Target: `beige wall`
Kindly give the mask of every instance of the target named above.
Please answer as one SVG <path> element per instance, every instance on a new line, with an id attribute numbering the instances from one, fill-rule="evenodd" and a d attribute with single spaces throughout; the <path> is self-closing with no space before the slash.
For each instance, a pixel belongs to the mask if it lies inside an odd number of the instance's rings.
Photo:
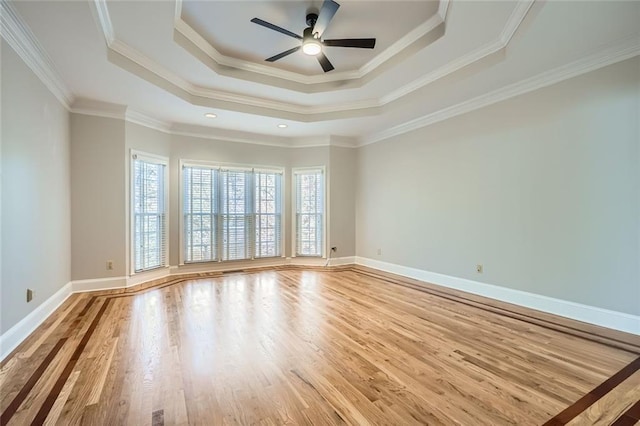
<path id="1" fill-rule="evenodd" d="M 152 153 L 168 158 L 171 154 L 171 135 L 130 122 L 125 122 L 125 143 L 128 159 L 131 150 L 135 150 Z"/>
<path id="2" fill-rule="evenodd" d="M 356 220 L 357 255 L 410 267 L 474 280 L 636 315 L 640 314 L 640 135 L 640 59 L 635 58 L 438 124 L 359 149 Z M 484 274 L 474 272 L 477 263 L 484 264 Z"/>
<path id="3" fill-rule="evenodd" d="M 70 281 L 70 221 L 69 154 L 69 115 L 66 110 L 4 41 L 1 46 L 2 60 L 1 91 L 2 95 L 1 166 L 2 173 L 1 204 L 2 268 L 0 288 L 0 333 L 4 333 Z M 26 302 L 26 288 L 35 289 L 35 298 L 31 303 Z"/>
<path id="4" fill-rule="evenodd" d="M 329 247 L 337 247 L 337 252 L 331 253 L 331 257 L 347 257 L 355 255 L 355 234 L 356 230 L 355 221 L 356 161 L 357 150 L 350 148 L 330 147 L 330 170 L 330 191 L 329 216 L 331 220 L 329 232 Z"/>
<path id="5" fill-rule="evenodd" d="M 123 120 L 76 114 L 71 114 L 71 152 L 72 246 L 72 280 L 92 279 L 124 276 L 126 269 L 126 239 L 125 235 L 127 212 L 125 202 L 125 167 L 126 157 L 124 143 L 125 125 Z M 109 260 L 113 261 L 114 270 L 107 270 L 106 264 Z"/>

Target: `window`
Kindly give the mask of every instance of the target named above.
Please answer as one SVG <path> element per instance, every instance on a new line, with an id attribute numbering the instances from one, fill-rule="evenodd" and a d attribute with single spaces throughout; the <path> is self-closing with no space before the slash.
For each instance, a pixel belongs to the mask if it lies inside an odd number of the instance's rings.
<path id="1" fill-rule="evenodd" d="M 185 167 L 183 171 L 184 187 L 184 200 L 183 209 L 187 252 L 186 259 L 195 262 L 212 260 L 217 258 L 217 242 L 218 238 L 216 222 L 217 218 L 217 199 L 214 195 L 214 190 L 217 186 L 218 173 L 211 168 L 191 167 Z"/>
<path id="2" fill-rule="evenodd" d="M 281 217 L 281 175 L 273 172 L 262 171 L 255 174 L 255 257 L 270 257 L 279 256 L 281 252 L 281 242 L 282 238 L 281 229 L 282 222 Z"/>
<path id="3" fill-rule="evenodd" d="M 281 206 L 282 202 L 281 193 L 282 170 L 258 170 L 247 168 L 226 168 L 184 164 L 183 169 L 184 196 L 183 200 L 184 242 L 184 259 L 185 263 L 236 260 L 281 256 L 282 222 Z"/>
<path id="4" fill-rule="evenodd" d="M 167 222 L 166 213 L 166 161 L 158 159 L 134 154 L 133 159 L 132 185 L 133 199 L 132 207 L 133 217 L 133 253 L 134 271 L 139 272 L 164 266 L 166 265 L 167 242 L 166 235 Z"/>
<path id="5" fill-rule="evenodd" d="M 324 226 L 324 173 L 322 169 L 309 169 L 307 170 L 294 170 L 295 214 L 295 252 L 296 256 L 323 256 Z"/>
<path id="6" fill-rule="evenodd" d="M 222 233 L 222 260 L 232 260 L 247 259 L 251 258 L 250 243 L 251 208 L 249 195 L 251 192 L 251 172 L 240 170 L 221 170 L 221 185 L 220 189 L 222 197 L 222 209 L 221 213 L 222 219 L 221 229 Z"/>

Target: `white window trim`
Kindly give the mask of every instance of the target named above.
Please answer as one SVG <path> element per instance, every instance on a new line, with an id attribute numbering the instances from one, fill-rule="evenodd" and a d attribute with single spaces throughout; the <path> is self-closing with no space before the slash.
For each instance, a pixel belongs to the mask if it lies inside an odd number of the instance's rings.
<path id="1" fill-rule="evenodd" d="M 281 234 L 280 238 L 281 256 L 255 258 L 255 260 L 263 259 L 286 258 L 286 244 L 285 246 L 286 238 L 285 236 L 286 232 L 286 187 L 286 172 L 285 168 L 280 168 L 261 166 L 254 166 L 253 172 L 276 172 L 281 174 L 281 193 L 280 200 L 281 222 Z"/>
<path id="2" fill-rule="evenodd" d="M 322 170 L 323 180 L 324 197 L 323 202 L 323 228 L 321 256 L 299 256 L 305 258 L 318 258 L 327 259 L 327 239 L 328 233 L 327 226 L 328 220 L 327 216 L 328 208 L 328 195 L 329 189 L 327 183 L 327 179 L 326 166 L 322 166 L 296 167 L 291 170 L 291 212 L 292 216 L 291 225 L 291 257 L 293 258 L 297 257 L 296 215 L 297 193 L 295 186 L 295 175 L 307 171 L 318 170 Z"/>
<path id="3" fill-rule="evenodd" d="M 286 240 L 285 233 L 286 216 L 285 201 L 286 176 L 285 167 L 243 164 L 239 163 L 215 162 L 201 160 L 179 159 L 179 186 L 178 190 L 179 206 L 179 266 L 219 263 L 243 262 L 266 259 L 285 258 L 285 244 Z M 252 259 L 228 260 L 225 261 L 217 260 L 197 262 L 185 262 L 184 208 L 184 180 L 183 167 L 205 167 L 215 169 L 221 169 L 250 170 L 253 172 L 272 172 L 281 173 L 281 187 L 282 192 L 281 197 L 281 255 L 273 257 L 264 257 Z"/>
<path id="4" fill-rule="evenodd" d="M 169 169 L 169 158 L 137 150 L 131 149 L 129 157 L 129 194 L 127 202 L 129 203 L 129 277 L 136 275 L 146 273 L 169 267 L 170 239 L 170 226 Z M 134 164 L 135 159 L 152 162 L 164 165 L 164 193 L 166 229 L 165 249 L 165 253 L 164 265 L 159 267 L 137 272 L 135 270 L 135 233 L 134 204 L 132 199 L 135 193 Z"/>

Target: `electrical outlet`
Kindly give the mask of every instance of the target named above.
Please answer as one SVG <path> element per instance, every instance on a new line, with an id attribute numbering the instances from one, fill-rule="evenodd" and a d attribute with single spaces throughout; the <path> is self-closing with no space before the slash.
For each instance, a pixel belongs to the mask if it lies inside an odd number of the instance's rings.
<path id="1" fill-rule="evenodd" d="M 337 251 L 337 247 L 331 247 L 331 251 L 336 252 Z"/>
<path id="2" fill-rule="evenodd" d="M 382 251 L 381 248 L 378 248 L 377 251 L 377 255 L 382 255 Z"/>
<path id="3" fill-rule="evenodd" d="M 479 273 L 483 273 L 483 266 L 482 264 L 478 264 L 477 266 L 476 264 L 476 272 Z"/>
<path id="4" fill-rule="evenodd" d="M 113 262 L 112 260 L 108 260 L 106 263 L 106 269 L 109 270 L 113 270 Z"/>
<path id="5" fill-rule="evenodd" d="M 35 292 L 31 289 L 27 289 L 26 297 L 26 301 L 29 302 L 34 298 L 35 294 Z"/>

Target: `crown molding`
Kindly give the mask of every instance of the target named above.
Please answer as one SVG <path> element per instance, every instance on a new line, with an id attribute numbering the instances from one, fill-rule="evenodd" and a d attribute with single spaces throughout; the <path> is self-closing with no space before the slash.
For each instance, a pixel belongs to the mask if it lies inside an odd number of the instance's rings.
<path id="1" fill-rule="evenodd" d="M 358 141 L 356 138 L 334 135 L 323 135 L 319 136 L 305 137 L 292 138 L 292 145 L 289 145 L 290 148 L 304 148 L 325 147 L 332 146 L 330 147 L 348 148 L 352 149 L 356 147 Z"/>
<path id="2" fill-rule="evenodd" d="M 293 82 L 303 86 L 307 86 L 361 79 L 414 43 L 438 27 L 446 22 L 447 11 L 449 6 L 449 0 L 440 0 L 438 8 L 435 14 L 356 70 L 337 72 L 319 75 L 308 75 L 276 68 L 262 64 L 223 55 L 182 18 L 182 0 L 176 0 L 174 23 L 174 31 L 184 37 L 212 61 L 212 65 L 215 71 L 224 75 L 225 71 L 224 67 L 228 67 L 283 80 L 289 83 Z M 238 73 L 233 73 L 234 77 L 238 78 Z M 341 86 L 333 86 L 335 91 Z M 248 80 L 253 80 L 248 76 L 244 76 Z M 307 91 L 303 88 L 298 88 L 302 91 Z M 299 90 L 292 87 L 291 90 Z"/>
<path id="3" fill-rule="evenodd" d="M 340 113 L 340 118 L 349 118 L 377 114 L 380 103 L 376 100 L 365 100 L 341 104 L 314 106 L 278 101 L 252 96 L 203 88 L 192 84 L 158 64 L 148 57 L 120 40 L 116 39 L 109 46 L 109 50 L 118 56 L 111 58 L 111 62 L 135 74 L 139 77 L 170 92 L 188 102 L 195 105 L 226 109 L 239 112 L 262 115 L 302 122 L 312 122 L 332 119 L 334 115 Z"/>
<path id="4" fill-rule="evenodd" d="M 301 148 L 324 147 L 331 146 L 345 148 L 356 148 L 357 140 L 356 138 L 347 137 L 335 135 L 326 135 L 302 137 L 286 137 L 280 136 L 259 134 L 235 130 L 231 130 L 193 125 L 174 123 L 167 132 L 173 135 L 185 136 L 213 140 L 242 143 L 283 148 Z"/>
<path id="5" fill-rule="evenodd" d="M 271 136 L 253 134 L 237 136 L 243 132 L 230 131 L 196 126 L 186 126 L 161 121 L 128 108 L 124 118 L 128 121 L 171 134 L 281 147 L 341 146 L 346 147 L 359 147 L 374 143 L 418 129 L 543 87 L 640 55 L 640 40 L 635 36 L 605 47 L 582 59 L 469 100 L 434 112 L 388 129 L 359 139 L 340 142 L 335 138 L 327 142 L 314 138 L 285 138 L 279 137 L 275 140 L 264 141 L 264 137 L 271 138 Z M 508 45 L 533 3 L 533 1 L 519 3 L 518 7 L 513 13 L 501 36 L 501 44 Z M 123 113 L 119 110 L 100 108 L 80 100 L 70 109 L 74 112 L 113 118 L 123 118 Z M 477 59 L 496 48 L 492 43 L 471 54 Z M 368 108 L 382 105 L 371 101 L 365 101 L 359 104 L 343 105 L 343 107 Z M 326 107 L 310 107 L 306 114 L 332 111 Z M 439 70 L 435 72 L 443 77 L 447 70 Z M 208 93 L 193 92 L 199 97 Z M 177 84 L 188 85 L 183 79 Z M 448 72 L 452 72 L 456 67 L 455 63 Z M 142 65 L 147 60 L 141 60 Z M 233 98 L 219 98 L 229 100 Z"/>
<path id="6" fill-rule="evenodd" d="M 25 63 L 34 73 L 65 108 L 69 109 L 74 100 L 74 95 L 67 87 L 57 71 L 53 62 L 46 52 L 42 47 L 35 36 L 10 3 L 4 0 L 0 0 L 0 34 Z"/>
<path id="7" fill-rule="evenodd" d="M 139 125 L 168 134 L 214 140 L 284 148 L 305 148 L 327 146 L 332 146 L 352 148 L 356 147 L 357 139 L 348 137 L 334 136 L 287 137 L 254 133 L 241 131 L 170 122 L 161 120 L 144 113 L 123 105 L 86 99 L 77 99 L 69 110 L 73 113 L 104 118 L 116 119 Z"/>
<path id="8" fill-rule="evenodd" d="M 225 102 L 236 103 L 256 107 L 275 110 L 292 113 L 307 115 L 322 113 L 322 107 L 317 107 L 299 104 L 277 101 L 245 95 L 208 89 L 189 84 L 185 89 L 192 95 Z"/>
<path id="9" fill-rule="evenodd" d="M 235 110 L 242 112 L 247 112 L 246 106 L 288 113 L 298 116 L 298 121 L 307 121 L 304 116 L 359 110 L 378 107 L 378 102 L 368 100 L 333 106 L 311 106 L 271 100 L 252 96 L 203 88 L 192 84 L 158 64 L 147 56 L 118 39 L 114 39 L 108 46 L 113 51 L 149 72 L 154 76 L 160 78 L 184 93 L 190 103 L 197 104 L 196 98 L 202 98 L 213 101 L 224 102 L 235 106 Z"/>
<path id="10" fill-rule="evenodd" d="M 295 147 L 293 139 L 252 133 L 234 130 L 211 128 L 193 125 L 177 124 L 172 125 L 168 133 L 174 135 L 192 137 L 204 139 L 247 144 L 284 148 L 290 148 Z"/>
<path id="11" fill-rule="evenodd" d="M 300 137 L 296 138 L 266 135 L 192 125 L 166 122 L 124 106 L 82 99 L 76 101 L 70 110 L 75 113 L 111 118 L 121 119 L 169 134 L 209 139 L 285 148 L 304 148 L 330 146 L 349 148 L 356 148 L 379 142 L 460 115 L 569 79 L 630 58 L 640 55 L 640 40 L 635 36 L 604 48 L 584 58 L 494 91 L 401 124 L 384 131 L 360 139 L 337 136 Z"/>
<path id="12" fill-rule="evenodd" d="M 149 82 L 166 90 L 194 105 L 198 105 L 303 122 L 315 122 L 340 118 L 350 118 L 378 115 L 382 107 L 448 75 L 500 51 L 506 47 L 524 19 L 535 0 L 519 1 L 497 39 L 459 58 L 380 98 L 359 100 L 354 102 L 314 106 L 278 101 L 241 94 L 205 88 L 193 84 L 183 79 L 140 52 L 115 37 L 109 16 L 106 0 L 93 0 L 108 48 L 117 55 L 111 62 L 133 73 Z M 391 51 L 395 55 L 408 46 L 419 34 L 445 22 L 449 8 L 449 0 L 442 0 L 432 22 L 427 22 L 414 34 L 410 32 L 400 44 L 396 43 Z M 175 22 L 178 27 L 182 27 L 180 14 L 182 9 L 181 0 L 177 0 Z M 203 48 L 213 48 L 202 38 Z M 192 28 L 194 38 L 201 37 Z M 266 67 L 271 73 L 274 68 Z"/>
<path id="13" fill-rule="evenodd" d="M 388 48 L 365 64 L 358 70 L 359 78 L 361 78 L 373 71 L 387 61 L 417 41 L 422 37 L 428 34 L 442 24 L 446 24 L 447 13 L 449 6 L 449 0 L 440 0 L 438 10 L 434 15 L 422 24 L 398 40 Z"/>
<path id="14" fill-rule="evenodd" d="M 284 70 L 261 64 L 235 58 L 223 55 L 186 22 L 180 17 L 175 20 L 174 25 L 174 31 L 183 36 L 213 62 L 210 67 L 215 68 L 215 72 L 223 72 L 222 67 L 230 67 L 237 70 L 242 70 L 247 72 L 280 79 L 304 85 L 311 85 L 336 81 L 353 80 L 361 77 L 357 71 L 344 71 L 333 74 L 333 78 L 323 75 L 307 75 L 295 72 Z"/>
<path id="15" fill-rule="evenodd" d="M 167 122 L 122 105 L 90 100 L 81 99 L 74 103 L 70 110 L 73 113 L 98 117 L 116 119 L 131 123 L 172 135 L 177 135 L 224 141 L 291 148 L 294 139 L 271 136 L 238 131 L 205 127 L 201 126 Z"/>
<path id="16" fill-rule="evenodd" d="M 187 81 L 183 79 L 176 74 L 161 66 L 150 58 L 129 45 L 115 38 L 110 43 L 107 39 L 108 48 L 114 52 L 128 59 L 140 67 L 167 82 L 183 90 L 188 91 L 191 89 L 192 85 Z"/>
<path id="17" fill-rule="evenodd" d="M 439 68 L 423 75 L 423 76 L 381 97 L 379 102 L 383 105 L 393 102 L 418 90 L 463 68 L 481 60 L 492 54 L 499 52 L 504 46 L 500 40 L 496 40 L 454 60 Z"/>
<path id="18" fill-rule="evenodd" d="M 335 147 L 346 148 L 357 148 L 358 138 L 333 135 L 330 138 L 330 145 Z"/>
<path id="19" fill-rule="evenodd" d="M 380 104 L 385 105 L 406 96 L 415 91 L 444 77 L 500 51 L 506 48 L 514 35 L 524 20 L 535 0 L 518 1 L 516 6 L 506 23 L 498 38 L 492 42 L 462 56 L 435 70 L 426 74 L 410 83 L 395 90 L 380 98 Z"/>
<path id="20" fill-rule="evenodd" d="M 75 101 L 69 110 L 73 113 L 98 117 L 116 119 L 136 124 L 166 133 L 171 133 L 171 129 L 172 123 L 157 119 L 139 111 L 137 111 L 125 105 L 111 103 L 82 98 Z"/>
<path id="21" fill-rule="evenodd" d="M 94 0 L 95 4 L 95 11 L 94 15 L 97 19 L 103 32 L 107 45 L 110 46 L 115 40 L 115 35 L 113 27 L 108 10 L 106 0 Z"/>
<path id="22" fill-rule="evenodd" d="M 124 120 L 167 133 L 211 139 L 290 148 L 297 147 L 328 146 L 357 147 L 377 142 L 415 130 L 558 82 L 640 55 L 640 40 L 636 37 L 626 39 L 602 49 L 582 59 L 452 106 L 445 108 L 377 133 L 354 140 L 341 141 L 337 138 L 287 138 L 196 126 L 181 125 L 162 121 L 123 106 L 82 99 L 74 100 L 73 94 L 67 89 L 48 56 L 33 34 L 10 3 L 0 0 L 0 34 L 60 102 L 70 111 L 76 113 Z M 518 2 L 498 40 L 471 53 L 378 100 L 367 100 L 339 105 L 305 106 L 198 88 L 161 67 L 153 61 L 115 38 L 105 0 L 94 0 L 97 16 L 108 47 L 124 56 L 130 55 L 135 58 L 135 63 L 174 85 L 193 97 L 204 97 L 230 103 L 280 110 L 306 116 L 353 111 L 361 112 L 376 109 L 487 56 L 507 47 L 533 4 L 533 0 Z M 312 116 L 299 121 L 314 121 Z"/>
<path id="23" fill-rule="evenodd" d="M 524 19 L 535 2 L 535 0 L 529 0 L 525 1 L 518 1 L 515 8 L 507 21 L 507 22 L 500 35 L 499 39 L 502 43 L 503 47 L 507 46 L 521 25 Z"/>
<path id="24" fill-rule="evenodd" d="M 322 147 L 326 147 L 331 145 L 331 135 L 320 135 L 320 136 L 293 138 L 293 143 L 290 148 L 307 148 Z"/>
<path id="25" fill-rule="evenodd" d="M 154 118 L 141 112 L 134 110 L 130 108 L 127 108 L 125 116 L 125 120 L 129 122 L 160 131 L 166 133 L 170 133 L 171 129 L 171 123 L 166 122 L 162 120 Z"/>
<path id="26" fill-rule="evenodd" d="M 359 139 L 358 147 L 371 144 L 422 128 L 441 121 L 460 115 L 539 89 L 555 84 L 560 82 L 636 56 L 640 55 L 640 40 L 637 36 L 622 40 L 616 44 L 604 48 L 584 58 L 493 91 L 466 101 L 423 116 L 374 134 Z"/>
<path id="27" fill-rule="evenodd" d="M 100 117 L 124 120 L 126 117 L 127 108 L 125 105 L 109 103 L 88 99 L 79 98 L 70 106 L 69 111 L 73 113 L 96 116 Z"/>

